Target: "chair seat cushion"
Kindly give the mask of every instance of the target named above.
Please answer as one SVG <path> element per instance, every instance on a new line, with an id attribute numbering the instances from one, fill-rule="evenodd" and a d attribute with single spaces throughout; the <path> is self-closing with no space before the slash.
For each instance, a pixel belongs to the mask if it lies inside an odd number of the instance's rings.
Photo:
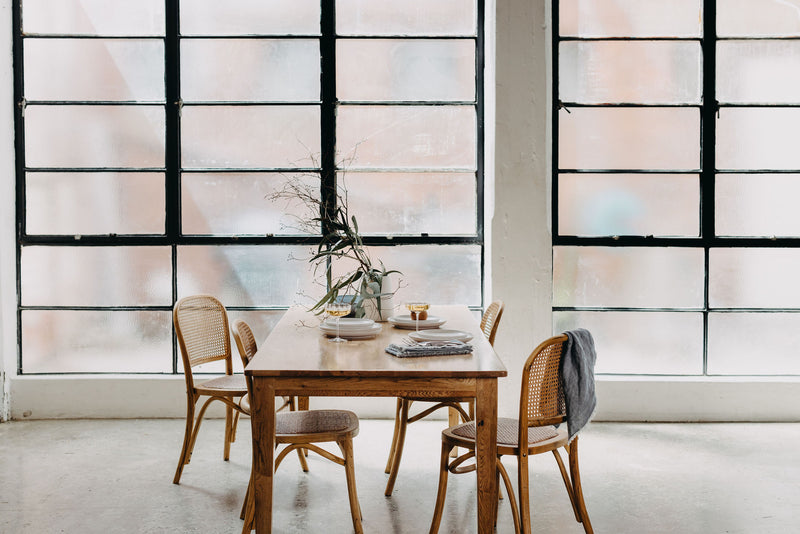
<path id="1" fill-rule="evenodd" d="M 358 430 L 360 421 L 354 412 L 343 410 L 302 410 L 298 411 L 276 413 L 275 419 L 276 423 L 276 436 L 305 434 L 351 432 Z M 240 405 L 245 413 L 250 413 L 249 395 L 245 395 L 241 400 Z"/>
<path id="2" fill-rule="evenodd" d="M 276 413 L 276 435 L 308 434 L 355 431 L 359 428 L 359 420 L 354 412 L 343 410 L 303 410 L 291 412 Z"/>
<path id="3" fill-rule="evenodd" d="M 243 374 L 236 374 L 232 375 L 225 375 L 195 385 L 195 389 L 199 392 L 209 392 L 213 394 L 229 393 L 233 396 L 240 396 L 246 394 L 247 390 L 246 378 Z"/>
<path id="4" fill-rule="evenodd" d="M 510 418 L 498 418 L 497 441 L 498 445 L 516 447 L 519 430 L 519 420 Z M 551 439 L 557 437 L 559 433 L 555 426 L 528 427 L 528 445 L 530 445 Z M 476 436 L 474 420 L 451 428 L 450 430 L 454 435 L 472 440 L 475 440 Z"/>

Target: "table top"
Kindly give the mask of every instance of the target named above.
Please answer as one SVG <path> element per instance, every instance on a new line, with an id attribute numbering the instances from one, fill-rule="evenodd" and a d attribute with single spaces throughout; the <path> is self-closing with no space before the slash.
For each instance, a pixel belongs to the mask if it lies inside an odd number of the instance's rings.
<path id="1" fill-rule="evenodd" d="M 304 377 L 343 376 L 368 377 L 475 378 L 502 377 L 507 375 L 506 369 L 481 331 L 479 323 L 466 306 L 431 306 L 429 314 L 447 320 L 442 328 L 466 331 L 474 335 L 470 343 L 473 347 L 473 353 L 463 355 L 429 356 L 399 358 L 384 352 L 389 343 L 401 344 L 411 331 L 393 327 L 390 323 L 381 323 L 381 332 L 373 339 L 349 341 L 345 343 L 331 342 L 318 327 L 323 319 L 299 307 L 289 309 L 270 334 L 259 346 L 257 353 L 245 369 L 245 374 L 253 376 L 281 376 Z"/>

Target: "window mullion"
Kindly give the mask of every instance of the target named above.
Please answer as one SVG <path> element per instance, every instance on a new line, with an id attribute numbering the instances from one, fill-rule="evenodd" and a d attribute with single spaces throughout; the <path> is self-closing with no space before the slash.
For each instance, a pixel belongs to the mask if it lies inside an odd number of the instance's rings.
<path id="1" fill-rule="evenodd" d="M 716 95 L 716 0 L 704 0 L 703 37 L 701 44 L 703 56 L 703 95 L 701 123 L 700 221 L 700 236 L 704 244 L 704 273 L 703 290 L 704 294 L 703 327 L 703 376 L 708 374 L 709 305 L 709 284 L 710 280 L 709 245 L 716 240 L 715 221 L 715 172 L 716 118 L 719 108 Z"/>
<path id="2" fill-rule="evenodd" d="M 330 213 L 335 208 L 336 202 L 336 54 L 335 17 L 335 2 L 326 0 L 321 0 L 321 36 L 320 41 L 321 103 L 320 118 L 321 116 L 320 143 L 321 198 L 324 208 Z M 326 235 L 331 229 L 323 227 L 321 231 Z"/>

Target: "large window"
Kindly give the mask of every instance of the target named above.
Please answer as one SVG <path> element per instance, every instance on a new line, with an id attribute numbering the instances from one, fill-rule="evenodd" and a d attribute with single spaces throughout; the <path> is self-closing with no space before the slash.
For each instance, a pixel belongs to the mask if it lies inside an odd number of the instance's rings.
<path id="1" fill-rule="evenodd" d="M 554 327 L 558 331 L 581 325 L 591 329 L 603 351 L 596 367 L 599 373 L 703 375 L 800 375 L 800 288 L 795 279 L 800 267 L 800 156 L 795 135 L 800 114 L 800 2 L 777 0 L 555 0 L 554 5 L 554 145 L 553 206 Z"/>
<path id="2" fill-rule="evenodd" d="M 312 236 L 299 233 L 286 206 L 268 199 L 289 180 L 307 180 L 324 191 L 337 184 L 347 187 L 350 207 L 376 258 L 403 272 L 402 298 L 482 306 L 483 265 L 483 0 L 404 1 L 374 0 L 183 0 L 17 0 L 14 4 L 14 39 L 16 122 L 20 373 L 181 373 L 172 327 L 171 308 L 177 298 L 196 293 L 212 293 L 263 336 L 291 303 L 309 304 L 321 291 L 305 258 Z"/>

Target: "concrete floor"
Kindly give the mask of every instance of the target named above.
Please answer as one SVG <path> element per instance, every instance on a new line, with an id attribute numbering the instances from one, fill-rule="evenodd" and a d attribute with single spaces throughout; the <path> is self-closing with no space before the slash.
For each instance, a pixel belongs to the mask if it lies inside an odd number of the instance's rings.
<path id="1" fill-rule="evenodd" d="M 250 461 L 249 424 L 245 420 L 228 462 L 222 462 L 222 421 L 204 422 L 192 462 L 185 468 L 181 485 L 171 484 L 184 426 L 180 420 L 63 420 L 0 423 L 0 532 L 9 534 L 76 533 L 239 533 L 242 527 L 239 512 L 248 478 Z M 596 533 L 797 533 L 800 500 L 800 424 L 646 424 L 592 423 L 581 435 L 581 465 L 586 502 Z M 421 422 L 410 426 L 406 452 L 394 495 L 390 499 L 382 496 L 386 477 L 383 471 L 392 429 L 391 421 L 363 420 L 355 445 L 358 488 L 366 532 L 404 534 L 428 532 L 435 492 L 441 421 Z M 309 474 L 302 473 L 295 456 L 290 456 L 277 473 L 274 530 L 279 533 L 352 532 L 343 471 L 340 467 L 312 455 Z M 532 458 L 533 526 L 537 534 L 583 533 L 574 518 L 551 455 Z M 471 475 L 451 476 L 442 533 L 475 533 L 475 477 Z M 497 532 L 514 532 L 507 502 L 501 504 Z"/>

